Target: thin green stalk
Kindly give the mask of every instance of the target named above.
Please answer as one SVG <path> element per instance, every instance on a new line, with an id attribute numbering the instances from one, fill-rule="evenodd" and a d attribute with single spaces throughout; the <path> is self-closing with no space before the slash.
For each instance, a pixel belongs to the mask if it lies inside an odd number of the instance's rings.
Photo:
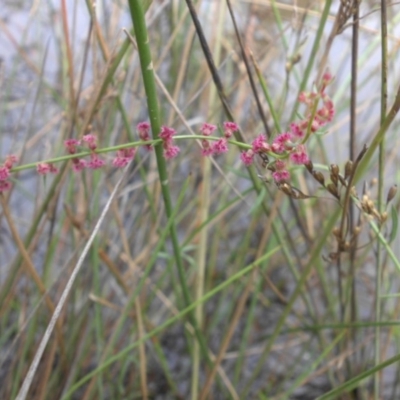
<path id="1" fill-rule="evenodd" d="M 355 0 L 354 5 L 352 32 L 351 70 L 350 111 L 350 118 L 349 141 L 350 145 L 349 152 L 349 159 L 354 161 L 356 157 L 356 142 L 357 114 L 356 109 L 357 105 L 358 71 L 358 57 L 359 25 L 359 2 Z M 356 321 L 357 317 L 356 285 L 355 278 L 357 240 L 356 239 L 350 249 L 349 266 L 350 275 L 349 273 L 348 284 L 350 298 L 345 297 L 346 301 L 349 305 L 350 311 L 349 317 L 351 322 Z M 348 209 L 348 230 L 352 235 L 355 225 L 355 210 L 353 202 L 349 201 L 347 205 Z M 339 251 L 337 263 L 338 272 L 339 288 L 342 289 L 341 263 L 342 259 L 342 255 Z M 349 348 L 355 346 L 357 340 L 356 331 L 351 331 L 348 343 Z M 349 359 L 346 359 L 346 367 L 350 377 L 352 374 L 352 367 Z M 345 305 L 340 302 L 341 309 L 343 307 L 342 320 L 346 316 Z M 342 223 L 345 219 L 346 206 L 342 217 Z"/>
<path id="2" fill-rule="evenodd" d="M 212 175 L 211 162 L 209 158 L 202 159 L 202 183 L 199 190 L 200 198 L 198 217 L 200 224 L 208 219 L 211 200 L 210 198 L 211 194 Z M 209 228 L 206 224 L 203 229 L 199 232 L 199 240 L 196 258 L 197 258 L 197 268 L 196 287 L 195 300 L 201 299 L 204 294 L 204 287 L 207 257 L 207 246 L 209 235 Z M 191 399 L 196 400 L 199 398 L 200 376 L 200 364 L 201 360 L 199 342 L 193 343 L 193 360 L 191 390 Z M 222 30 L 224 26 L 225 12 L 225 2 L 221 2 L 216 16 L 218 20 L 216 24 L 216 35 L 214 53 L 214 58 L 218 64 L 221 54 L 221 46 Z M 201 302 L 195 310 L 195 315 L 199 328 L 202 329 L 203 317 L 203 305 Z M 215 98 L 216 94 L 215 87 L 211 86 L 209 94 L 209 108 L 212 110 L 215 106 Z"/>
<path id="3" fill-rule="evenodd" d="M 159 139 L 159 134 L 161 130 L 161 126 L 155 79 L 146 24 L 142 7 L 139 0 L 129 0 L 129 4 L 131 15 L 136 37 L 144 85 L 147 98 L 149 117 L 152 129 L 153 139 Z M 161 188 L 167 218 L 171 217 L 173 208 L 169 186 L 168 174 L 166 162 L 163 156 L 163 149 L 161 145 L 156 145 L 155 148 L 159 178 L 160 178 Z M 171 223 L 170 233 L 178 274 L 181 287 L 184 299 L 184 303 L 187 307 L 191 302 L 191 298 L 187 284 L 180 247 L 177 235 L 176 225 Z M 202 348 L 203 355 L 210 364 L 211 362 L 203 336 L 198 327 L 194 313 L 190 310 L 188 317 L 194 328 L 198 340 Z"/>
<path id="4" fill-rule="evenodd" d="M 104 328 L 102 316 L 102 307 L 98 302 L 94 302 L 93 306 L 94 308 L 94 320 L 93 327 L 96 344 L 96 356 L 98 360 L 101 356 L 101 351 L 104 347 Z M 101 276 L 100 271 L 99 248 L 99 238 L 97 237 L 93 240 L 93 244 L 90 253 L 91 265 L 93 269 L 93 291 L 95 295 L 101 297 Z M 99 215 L 99 202 L 100 196 L 95 194 L 93 195 L 93 203 L 88 216 L 90 223 L 93 217 Z M 106 381 L 100 377 L 96 380 L 97 394 L 97 398 L 100 400 L 104 398 L 104 381 Z M 95 171 L 94 178 L 92 183 L 94 187 L 99 187 L 99 179 L 100 181 L 99 171 Z"/>
<path id="5" fill-rule="evenodd" d="M 381 108 L 380 123 L 382 125 L 386 116 L 387 104 L 387 62 L 388 58 L 387 49 L 387 16 L 386 1 L 382 0 L 381 3 Z M 381 316 L 381 288 L 383 252 L 383 247 L 379 239 L 377 243 L 376 272 L 375 287 L 375 321 L 379 323 Z M 383 213 L 383 195 L 384 181 L 385 159 L 385 139 L 384 137 L 379 145 L 378 196 L 378 211 Z M 375 366 L 378 366 L 381 360 L 380 343 L 380 327 L 378 323 L 375 329 Z M 379 400 L 380 396 L 380 374 L 374 374 L 374 400 Z"/>

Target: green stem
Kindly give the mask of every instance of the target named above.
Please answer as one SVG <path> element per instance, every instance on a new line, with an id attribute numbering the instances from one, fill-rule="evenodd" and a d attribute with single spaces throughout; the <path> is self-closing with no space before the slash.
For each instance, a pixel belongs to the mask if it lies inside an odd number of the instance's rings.
<path id="1" fill-rule="evenodd" d="M 382 62 L 381 73 L 381 114 L 380 119 L 381 125 L 383 124 L 387 110 L 387 47 L 387 18 L 386 1 L 381 1 L 381 58 Z M 375 319 L 378 324 L 375 329 L 375 366 L 379 365 L 381 359 L 380 348 L 380 329 L 379 322 L 381 318 L 381 281 L 382 273 L 383 247 L 380 241 L 378 239 L 377 244 L 376 273 L 375 302 Z M 383 138 L 379 146 L 379 168 L 378 191 L 378 211 L 383 212 L 383 195 L 384 179 L 385 157 L 385 140 Z M 374 377 L 374 400 L 378 400 L 380 395 L 380 374 L 376 373 Z"/>
<path id="2" fill-rule="evenodd" d="M 150 122 L 152 129 L 153 139 L 159 139 L 159 134 L 161 130 L 161 126 L 154 70 L 150 49 L 148 36 L 143 9 L 139 0 L 129 0 L 129 6 L 136 38 L 144 86 L 147 98 L 147 102 Z M 166 162 L 163 156 L 163 149 L 161 144 L 155 146 L 158 172 L 161 184 L 161 187 L 167 218 L 171 216 L 173 210 L 168 177 Z M 185 306 L 188 307 L 191 303 L 191 299 L 186 279 L 181 251 L 177 235 L 177 231 L 175 223 L 171 223 L 170 233 L 173 249 Z M 203 355 L 208 362 L 211 363 L 203 336 L 198 328 L 198 325 L 192 308 L 188 315 L 188 317 L 194 328 L 198 340 L 202 349 Z"/>

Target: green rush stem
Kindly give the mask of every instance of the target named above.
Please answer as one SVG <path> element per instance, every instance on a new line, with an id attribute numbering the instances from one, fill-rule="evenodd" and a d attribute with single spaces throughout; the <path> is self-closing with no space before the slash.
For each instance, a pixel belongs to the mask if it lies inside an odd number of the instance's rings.
<path id="1" fill-rule="evenodd" d="M 137 46 L 139 55 L 144 86 L 147 98 L 148 111 L 154 139 L 159 139 L 159 135 L 161 128 L 156 86 L 147 30 L 143 9 L 139 0 L 129 0 L 129 6 L 137 42 Z M 161 184 L 162 195 L 164 200 L 165 210 L 167 218 L 171 216 L 173 210 L 168 178 L 166 162 L 163 156 L 163 149 L 161 145 L 156 145 L 155 149 L 158 171 Z M 177 235 L 177 231 L 175 223 L 171 223 L 170 234 L 180 282 L 184 299 L 184 305 L 188 308 L 191 303 L 191 299 L 185 275 L 182 256 Z M 209 364 L 213 364 L 209 356 L 204 338 L 200 331 L 192 308 L 189 310 L 188 317 L 194 328 L 196 336 L 202 349 L 203 355 Z"/>
<path id="2" fill-rule="evenodd" d="M 385 119 L 387 107 L 387 49 L 387 10 L 386 1 L 382 0 L 381 3 L 381 110 L 380 121 L 382 127 Z M 375 320 L 377 323 L 375 330 L 375 366 L 378 366 L 381 360 L 380 347 L 380 329 L 379 322 L 381 318 L 381 293 L 382 265 L 384 248 L 379 240 L 377 242 L 376 272 L 375 303 Z M 381 143 L 379 144 L 378 197 L 378 211 L 383 212 L 383 196 L 385 159 L 385 140 L 383 136 Z M 380 396 L 380 374 L 376 373 L 374 376 L 374 400 L 379 400 Z"/>
<path id="3" fill-rule="evenodd" d="M 356 143 L 357 121 L 357 93 L 358 71 L 358 53 L 359 23 L 360 5 L 358 1 L 354 3 L 352 42 L 351 67 L 351 88 L 350 111 L 350 149 L 349 158 L 353 161 L 356 156 Z M 350 314 L 350 318 L 353 323 L 356 319 L 357 308 L 356 299 L 355 263 L 357 240 L 354 246 L 350 250 L 350 279 L 351 283 Z M 349 204 L 349 222 L 350 234 L 352 234 L 354 227 L 354 207 L 352 201 Z M 356 336 L 352 337 L 354 345 L 356 341 Z M 354 331 L 351 335 L 355 335 Z"/>

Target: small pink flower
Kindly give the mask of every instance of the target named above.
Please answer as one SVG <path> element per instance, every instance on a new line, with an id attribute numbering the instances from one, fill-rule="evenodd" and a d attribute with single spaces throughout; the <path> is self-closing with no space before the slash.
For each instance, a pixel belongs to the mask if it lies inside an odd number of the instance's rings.
<path id="1" fill-rule="evenodd" d="M 276 153 L 281 153 L 291 148 L 291 139 L 292 137 L 290 133 L 282 133 L 275 138 L 271 146 L 272 151 Z"/>
<path id="2" fill-rule="evenodd" d="M 180 150 L 180 148 L 171 144 L 167 145 L 169 146 L 164 147 L 164 158 L 168 160 L 174 158 L 179 154 Z"/>
<path id="3" fill-rule="evenodd" d="M 37 165 L 37 170 L 38 174 L 42 175 L 46 175 L 47 173 L 51 173 L 55 174 L 58 173 L 58 168 L 57 168 L 51 163 L 40 163 L 38 164 Z"/>
<path id="4" fill-rule="evenodd" d="M 276 171 L 273 173 L 272 174 L 273 179 L 278 183 L 280 182 L 287 181 L 290 179 L 290 175 L 289 171 L 285 170 L 281 170 L 283 171 Z"/>
<path id="5" fill-rule="evenodd" d="M 229 139 L 233 134 L 234 132 L 239 130 L 239 125 L 234 122 L 228 121 L 223 123 L 224 133 L 225 138 Z"/>
<path id="6" fill-rule="evenodd" d="M 113 161 L 112 164 L 116 167 L 123 167 L 127 165 L 134 157 L 136 153 L 136 148 L 132 147 L 133 148 L 127 148 L 118 150 L 117 153 L 116 157 Z"/>
<path id="7" fill-rule="evenodd" d="M 11 182 L 6 180 L 1 180 L 0 183 L 0 193 L 10 190 L 12 186 Z"/>
<path id="8" fill-rule="evenodd" d="M 214 142 L 213 142 L 211 146 L 213 154 L 218 155 L 218 154 L 222 154 L 228 152 L 228 148 L 227 139 L 225 138 L 221 138 Z"/>
<path id="9" fill-rule="evenodd" d="M 9 168 L 8 168 L 5 166 L 0 166 L 0 181 L 3 182 L 7 180 L 10 176 Z"/>
<path id="10" fill-rule="evenodd" d="M 263 153 L 271 151 L 271 146 L 267 143 L 266 138 L 267 137 L 263 134 L 259 134 L 256 139 L 253 140 L 252 145 L 252 149 L 254 153 Z"/>
<path id="11" fill-rule="evenodd" d="M 14 155 L 8 155 L 5 160 L 4 165 L 7 169 L 11 169 L 13 166 L 13 164 L 17 162 L 17 157 Z"/>
<path id="12" fill-rule="evenodd" d="M 252 149 L 250 149 L 244 152 L 241 152 L 240 157 L 241 161 L 247 166 L 250 166 L 253 162 L 254 153 Z"/>
<path id="13" fill-rule="evenodd" d="M 308 105 L 311 105 L 318 95 L 317 93 L 313 92 L 301 92 L 299 95 L 298 99 L 299 101 Z"/>
<path id="14" fill-rule="evenodd" d="M 137 129 L 139 136 L 139 138 L 143 141 L 147 141 L 151 140 L 150 133 L 150 124 L 147 122 L 141 122 L 137 124 Z M 148 144 L 144 146 L 148 151 L 152 150 L 152 145 L 150 144 Z"/>
<path id="15" fill-rule="evenodd" d="M 122 157 L 118 157 L 118 156 L 112 161 L 112 165 L 115 167 L 120 168 L 124 167 L 129 163 L 129 159 Z"/>
<path id="16" fill-rule="evenodd" d="M 275 161 L 275 169 L 278 171 L 282 171 L 286 169 L 286 162 L 282 160 L 279 159 Z"/>
<path id="17" fill-rule="evenodd" d="M 316 118 L 312 121 L 311 126 L 311 132 L 315 132 L 318 131 L 318 130 L 321 126 L 320 122 Z"/>
<path id="18" fill-rule="evenodd" d="M 334 78 L 329 69 L 327 69 L 322 76 L 321 83 L 321 93 L 323 93 L 326 87 L 332 82 Z"/>
<path id="19" fill-rule="evenodd" d="M 300 165 L 306 164 L 310 161 L 308 156 L 304 145 L 298 145 L 293 152 L 289 156 L 291 161 L 295 164 Z"/>
<path id="20" fill-rule="evenodd" d="M 150 127 L 151 127 L 149 122 L 143 121 L 145 122 L 142 122 L 138 123 L 136 127 L 140 138 L 143 140 L 148 140 L 149 135 L 150 131 Z M 145 137 L 146 139 L 143 138 Z"/>
<path id="21" fill-rule="evenodd" d="M 84 159 L 74 158 L 72 161 L 72 167 L 75 172 L 79 172 L 82 171 L 86 166 L 87 168 L 87 163 Z"/>
<path id="22" fill-rule="evenodd" d="M 131 160 L 135 157 L 136 152 L 136 148 L 134 147 L 130 147 L 132 148 L 127 148 L 121 149 L 117 151 L 117 157 L 123 158 L 127 158 L 129 162 Z"/>
<path id="23" fill-rule="evenodd" d="M 321 126 L 317 118 L 315 118 L 312 122 L 310 131 L 312 132 L 316 132 L 320 127 Z M 309 120 L 310 119 L 307 119 L 303 120 L 298 123 L 300 128 L 305 132 L 308 130 Z"/>
<path id="24" fill-rule="evenodd" d="M 315 118 L 318 122 L 321 127 L 327 123 L 332 121 L 335 115 L 335 108 L 332 100 L 326 95 L 324 95 L 323 100 L 323 107 L 318 110 Z"/>
<path id="25" fill-rule="evenodd" d="M 204 156 L 209 156 L 213 154 L 213 150 L 212 147 L 209 146 L 205 148 L 203 146 L 201 153 Z"/>
<path id="26" fill-rule="evenodd" d="M 75 154 L 77 150 L 76 148 L 79 144 L 80 146 L 80 141 L 76 139 L 68 139 L 64 141 L 64 145 L 66 149 L 69 154 Z"/>
<path id="27" fill-rule="evenodd" d="M 218 127 L 214 125 L 209 123 L 205 123 L 201 126 L 200 131 L 204 136 L 210 136 L 217 128 Z"/>
<path id="28" fill-rule="evenodd" d="M 160 138 L 165 141 L 170 141 L 176 133 L 175 129 L 164 126 L 162 126 L 161 131 L 159 135 Z"/>
<path id="29" fill-rule="evenodd" d="M 287 172 L 285 161 L 277 159 L 275 163 L 275 172 L 273 172 L 272 176 L 276 183 L 280 182 L 290 180 L 290 174 L 288 170 Z"/>
<path id="30" fill-rule="evenodd" d="M 45 175 L 50 172 L 50 169 L 49 164 L 45 163 L 38 163 L 36 169 L 37 167 L 37 170 L 38 174 L 43 175 Z"/>
<path id="31" fill-rule="evenodd" d="M 87 144 L 89 149 L 93 151 L 96 150 L 97 146 L 97 139 L 95 135 L 91 134 L 88 134 L 83 136 L 82 141 L 86 143 Z"/>
<path id="32" fill-rule="evenodd" d="M 291 123 L 290 126 L 290 130 L 292 137 L 295 141 L 304 137 L 305 133 L 305 131 L 301 128 L 299 123 Z"/>
<path id="33" fill-rule="evenodd" d="M 202 146 L 202 155 L 205 156 L 211 156 L 209 155 L 213 154 L 213 148 L 211 146 L 209 141 L 207 140 L 201 140 Z"/>
<path id="34" fill-rule="evenodd" d="M 106 164 L 105 160 L 104 160 L 97 155 L 96 153 L 92 153 L 91 155 L 91 159 L 87 164 L 86 166 L 91 169 L 98 169 L 102 167 Z"/>

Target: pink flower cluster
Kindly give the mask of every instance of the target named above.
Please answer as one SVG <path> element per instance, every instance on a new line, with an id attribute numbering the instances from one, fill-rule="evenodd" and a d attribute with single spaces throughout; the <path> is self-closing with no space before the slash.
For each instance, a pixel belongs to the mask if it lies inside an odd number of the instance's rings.
<path id="1" fill-rule="evenodd" d="M 322 76 L 318 91 L 319 92 L 302 92 L 299 96 L 299 101 L 307 105 L 308 107 L 308 114 L 306 119 L 296 124 L 292 124 L 291 129 L 303 138 L 305 130 L 307 130 L 311 119 L 311 132 L 314 132 L 328 123 L 332 121 L 335 115 L 335 109 L 332 101 L 325 91 L 326 87 L 333 81 L 333 77 L 329 71 L 326 71 Z M 315 115 L 311 115 L 311 112 L 314 107 L 315 103 L 319 101 L 320 98 L 322 101 L 322 107 L 316 110 Z"/>
<path id="2" fill-rule="evenodd" d="M 11 189 L 11 183 L 9 180 L 10 175 L 10 171 L 15 163 L 17 162 L 17 159 L 15 155 L 8 155 L 3 165 L 0 166 L 0 193 L 4 192 Z"/>
<path id="3" fill-rule="evenodd" d="M 262 155 L 263 154 L 277 155 L 287 152 L 289 160 L 296 164 L 306 164 L 310 161 L 304 145 L 300 143 L 296 143 L 297 138 L 291 132 L 286 132 L 277 136 L 273 141 L 271 145 L 267 143 L 265 135 L 261 134 L 252 142 L 252 148 L 244 152 L 242 152 L 240 157 L 243 163 L 247 166 L 252 164 L 256 154 Z M 289 180 L 291 175 L 287 169 L 287 163 L 282 159 L 277 159 L 274 164 L 274 168 L 275 170 L 272 175 L 273 178 L 277 183 Z"/>
<path id="4" fill-rule="evenodd" d="M 205 156 L 222 154 L 228 152 L 228 144 L 227 140 L 232 137 L 233 133 L 239 129 L 238 125 L 234 122 L 227 121 L 223 123 L 224 137 L 218 139 L 210 143 L 210 141 L 206 139 L 201 140 L 202 146 L 202 155 Z M 214 125 L 209 123 L 205 123 L 201 126 L 200 131 L 202 135 L 207 137 L 211 135 L 218 127 Z"/>
<path id="5" fill-rule="evenodd" d="M 117 154 L 112 163 L 113 166 L 121 168 L 124 167 L 135 157 L 136 153 L 136 148 L 125 148 L 117 151 Z"/>
<path id="6" fill-rule="evenodd" d="M 334 119 L 335 111 L 333 102 L 325 92 L 326 87 L 332 82 L 333 78 L 329 71 L 323 74 L 318 92 L 302 92 L 299 97 L 299 101 L 307 105 L 309 111 L 307 117 L 302 121 L 291 123 L 289 128 L 289 132 L 282 133 L 275 137 L 272 144 L 267 143 L 266 136 L 262 134 L 253 140 L 251 149 L 241 153 L 240 157 L 243 163 L 247 166 L 251 165 L 256 154 L 262 155 L 263 153 L 267 153 L 272 156 L 280 155 L 270 168 L 274 171 L 272 176 L 276 183 L 284 182 L 290 179 L 290 175 L 287 161 L 291 161 L 293 164 L 300 165 L 308 164 L 310 160 L 307 154 L 304 142 L 307 138 L 307 132 L 313 133 Z M 322 100 L 322 107 L 312 113 L 320 99 Z"/>
<path id="7" fill-rule="evenodd" d="M 161 131 L 159 135 L 163 142 L 164 157 L 168 160 L 173 158 L 177 156 L 180 152 L 180 148 L 177 146 L 173 145 L 173 137 L 176 133 L 175 129 L 164 126 L 162 126 Z"/>
<path id="8" fill-rule="evenodd" d="M 89 161 L 76 157 L 72 159 L 72 167 L 75 172 L 79 172 L 86 168 L 94 169 L 98 169 L 104 166 L 105 162 L 95 151 L 97 148 L 97 139 L 95 135 L 91 134 L 88 134 L 83 136 L 82 140 L 74 139 L 68 139 L 64 141 L 64 145 L 66 149 L 69 154 L 75 154 L 77 151 L 77 146 L 81 145 L 82 142 L 85 145 L 91 150 L 90 159 Z"/>
<path id="9" fill-rule="evenodd" d="M 255 155 L 260 155 L 265 161 L 270 154 L 276 160 L 269 164 L 269 169 L 273 171 L 272 176 L 276 183 L 288 181 L 290 177 L 288 166 L 289 162 L 298 165 L 308 164 L 310 160 L 307 154 L 305 144 L 310 134 L 316 131 L 334 119 L 335 111 L 333 102 L 325 92 L 326 87 L 332 82 L 333 78 L 329 71 L 323 73 L 317 92 L 302 92 L 299 96 L 299 101 L 307 105 L 306 119 L 291 123 L 288 132 L 281 133 L 275 137 L 272 143 L 268 143 L 265 134 L 260 134 L 253 140 L 251 148 L 241 153 L 240 158 L 247 167 L 253 163 Z M 87 134 L 80 140 L 71 138 L 64 141 L 64 146 L 69 155 L 76 155 L 79 146 L 83 145 L 90 150 L 90 159 L 86 160 L 76 156 L 72 156 L 72 167 L 75 172 L 79 172 L 86 168 L 93 169 L 99 169 L 107 163 L 100 157 L 97 151 L 97 137 L 92 134 Z M 217 138 L 209 138 L 217 129 L 216 125 L 205 123 L 201 126 L 200 131 L 204 139 L 201 140 L 203 156 L 224 154 L 228 151 L 228 141 L 239 128 L 235 122 L 226 121 L 222 124 L 223 137 Z M 164 157 L 168 160 L 176 157 L 180 151 L 179 147 L 174 144 L 175 129 L 162 125 L 159 137 L 162 141 Z M 15 156 L 11 155 L 6 158 L 5 163 L 0 166 L 0 193 L 10 189 L 11 185 L 9 178 L 11 169 L 16 160 Z M 112 163 L 113 167 L 124 167 L 136 156 L 136 147 L 119 149 Z M 151 141 L 150 131 L 151 127 L 148 122 L 139 122 L 136 127 L 140 139 L 145 142 Z M 40 162 L 36 165 L 38 174 L 43 175 L 50 173 L 57 173 L 58 169 L 51 163 Z M 152 144 L 146 144 L 145 146 L 149 151 L 153 149 Z M 317 108 L 320 101 L 322 101 L 322 106 Z"/>

